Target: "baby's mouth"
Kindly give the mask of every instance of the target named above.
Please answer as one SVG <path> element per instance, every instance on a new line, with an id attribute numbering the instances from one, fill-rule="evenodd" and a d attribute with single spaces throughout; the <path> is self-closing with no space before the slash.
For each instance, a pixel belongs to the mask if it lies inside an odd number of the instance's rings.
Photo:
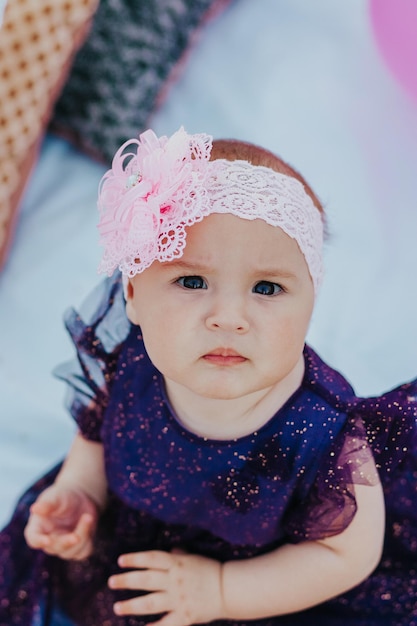
<path id="1" fill-rule="evenodd" d="M 203 359 L 208 362 L 217 365 L 227 366 L 236 365 L 245 362 L 247 359 L 234 350 L 227 348 L 220 348 L 212 351 L 204 355 Z"/>

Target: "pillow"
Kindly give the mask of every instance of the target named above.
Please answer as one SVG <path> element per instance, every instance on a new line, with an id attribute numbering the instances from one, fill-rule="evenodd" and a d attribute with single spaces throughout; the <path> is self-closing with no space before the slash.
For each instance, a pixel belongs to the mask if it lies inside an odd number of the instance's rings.
<path id="1" fill-rule="evenodd" d="M 185 55 L 202 25 L 227 5 L 230 0 L 101 0 L 89 35 L 76 57 L 68 80 L 56 105 L 50 128 L 73 142 L 79 148 L 103 162 L 110 163 L 115 152 L 123 142 L 148 127 L 149 119 L 165 95 L 170 84 L 177 76 Z"/>
<path id="2" fill-rule="evenodd" d="M 33 165 L 37 158 L 39 146 L 56 99 L 68 74 L 73 56 L 87 34 L 91 16 L 97 8 L 98 0 L 8 0 L 0 29 L 0 269 L 4 264 L 12 236 L 20 200 Z"/>

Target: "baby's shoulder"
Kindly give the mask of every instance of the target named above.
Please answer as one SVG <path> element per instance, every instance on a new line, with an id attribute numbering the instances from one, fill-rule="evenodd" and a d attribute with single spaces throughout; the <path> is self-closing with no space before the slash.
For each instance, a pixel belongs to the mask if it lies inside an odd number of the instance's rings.
<path id="1" fill-rule="evenodd" d="M 356 396 L 351 386 L 341 374 L 326 364 L 321 359 L 311 348 L 307 347 L 305 352 L 306 368 L 304 387 L 311 393 L 341 413 L 340 419 L 346 423 L 341 432 L 360 438 L 364 437 L 371 448 L 379 466 L 389 471 L 395 466 L 409 458 L 415 463 L 417 444 L 417 379 L 398 386 L 378 396 L 364 398 Z"/>
<path id="2" fill-rule="evenodd" d="M 342 412 L 349 412 L 359 403 L 359 398 L 356 396 L 352 386 L 342 374 L 337 370 L 328 365 L 310 346 L 306 345 L 304 350 L 305 370 L 303 386 L 306 392 L 316 396 L 331 407 Z"/>

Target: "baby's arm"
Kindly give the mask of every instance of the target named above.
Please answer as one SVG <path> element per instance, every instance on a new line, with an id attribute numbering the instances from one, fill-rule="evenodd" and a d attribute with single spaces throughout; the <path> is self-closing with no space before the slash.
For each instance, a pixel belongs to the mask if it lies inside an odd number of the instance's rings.
<path id="1" fill-rule="evenodd" d="M 25 531 L 25 539 L 31 547 L 68 559 L 83 559 L 91 553 L 93 537 L 99 513 L 105 507 L 107 488 L 104 469 L 103 446 L 99 443 L 88 441 L 78 434 L 64 463 L 53 485 L 42 492 L 31 508 L 30 515 Z"/>
<path id="2" fill-rule="evenodd" d="M 355 486 L 355 493 L 357 504 L 357 513 L 348 528 L 338 535 L 323 540 L 286 545 L 272 553 L 246 561 L 226 563 L 223 569 L 223 592 L 225 612 L 235 619 L 247 619 L 265 617 L 273 614 L 277 615 L 299 611 L 323 602 L 359 584 L 374 570 L 380 559 L 383 545 L 385 520 L 383 492 L 380 484 L 373 486 Z"/>
<path id="3" fill-rule="evenodd" d="M 168 612 L 159 622 L 159 626 L 183 626 L 220 619 L 249 620 L 300 611 L 325 601 L 357 585 L 371 573 L 380 559 L 384 533 L 384 504 L 381 485 L 372 486 L 354 486 L 358 508 L 354 519 L 345 531 L 336 536 L 322 540 L 286 545 L 262 556 L 240 561 L 231 561 L 222 565 L 215 561 L 193 555 L 169 554 L 160 552 L 139 553 L 121 556 L 120 564 L 124 567 L 138 569 L 110 578 L 110 585 L 114 588 L 144 589 L 155 593 L 118 603 L 115 609 L 117 613 L 138 615 Z"/>

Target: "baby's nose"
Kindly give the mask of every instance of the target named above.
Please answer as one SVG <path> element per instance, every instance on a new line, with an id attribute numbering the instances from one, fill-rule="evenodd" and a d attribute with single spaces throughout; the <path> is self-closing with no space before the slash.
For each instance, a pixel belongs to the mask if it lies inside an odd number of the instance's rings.
<path id="1" fill-rule="evenodd" d="M 223 330 L 229 332 L 246 333 L 249 329 L 249 322 L 242 302 L 235 302 L 228 300 L 227 304 L 218 300 L 206 319 L 206 326 L 211 330 Z"/>

